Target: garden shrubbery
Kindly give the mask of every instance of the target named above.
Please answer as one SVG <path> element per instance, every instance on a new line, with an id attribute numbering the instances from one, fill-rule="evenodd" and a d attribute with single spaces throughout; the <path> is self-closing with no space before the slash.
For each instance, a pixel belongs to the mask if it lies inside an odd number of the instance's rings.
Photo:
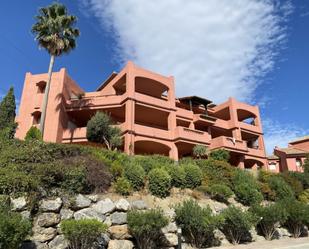
<path id="1" fill-rule="evenodd" d="M 149 178 L 149 189 L 152 194 L 159 197 L 165 197 L 169 195 L 169 191 L 171 187 L 171 178 L 167 171 L 161 168 L 156 168 L 150 171 L 148 176 Z"/>
<path id="2" fill-rule="evenodd" d="M 125 168 L 124 175 L 126 178 L 130 183 L 134 190 L 140 190 L 144 185 L 145 172 L 141 165 L 140 165 L 135 162 L 132 162 L 125 166 Z"/>
<path id="3" fill-rule="evenodd" d="M 218 201 L 227 203 L 228 199 L 233 195 L 233 191 L 226 185 L 222 184 L 214 184 L 206 188 L 206 192 L 210 195 L 211 198 Z"/>

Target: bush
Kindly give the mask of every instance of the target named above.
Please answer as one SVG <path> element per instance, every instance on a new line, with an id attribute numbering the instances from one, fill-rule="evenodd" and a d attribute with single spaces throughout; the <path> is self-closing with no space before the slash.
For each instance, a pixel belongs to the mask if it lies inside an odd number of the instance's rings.
<path id="1" fill-rule="evenodd" d="M 84 219 L 80 220 L 65 220 L 61 222 L 61 230 L 66 238 L 69 242 L 71 249 L 97 248 L 98 248 L 98 239 L 102 233 L 104 233 L 107 229 L 106 223 L 105 224 L 93 219 Z"/>
<path id="2" fill-rule="evenodd" d="M 160 237 L 160 233 L 162 228 L 168 224 L 168 219 L 163 216 L 163 212 L 160 210 L 156 210 L 138 211 L 134 210 L 129 212 L 128 213 L 127 220 L 128 224 L 128 228 L 130 233 L 136 240 L 138 248 L 142 249 L 157 248 L 156 243 Z"/>
<path id="3" fill-rule="evenodd" d="M 25 141 L 37 140 L 41 141 L 43 140 L 41 131 L 37 128 L 33 126 L 28 130 L 27 134 L 26 132 Z"/>
<path id="4" fill-rule="evenodd" d="M 212 185 L 207 188 L 207 192 L 210 196 L 213 199 L 218 201 L 227 203 L 228 199 L 229 198 L 233 195 L 233 191 L 227 186 L 222 184 L 216 184 Z"/>
<path id="5" fill-rule="evenodd" d="M 13 249 L 20 248 L 21 244 L 25 239 L 31 232 L 31 228 L 32 226 L 30 221 L 23 218 L 20 214 L 12 212 L 9 212 L 1 210 L 0 213 L 0 248 L 7 249 Z"/>
<path id="6" fill-rule="evenodd" d="M 276 194 L 270 187 L 268 183 L 259 182 L 259 189 L 263 195 L 266 200 L 269 200 L 274 201 L 276 196 Z"/>
<path id="7" fill-rule="evenodd" d="M 170 165 L 170 166 L 165 168 L 166 170 L 169 174 L 171 178 L 171 184 L 173 187 L 184 188 L 186 184 L 185 181 L 186 174 L 185 173 L 184 167 L 177 165 Z"/>
<path id="8" fill-rule="evenodd" d="M 168 157 L 159 155 L 152 155 L 150 156 L 135 156 L 133 160 L 136 163 L 142 166 L 146 174 L 148 174 L 152 169 L 157 168 L 167 168 L 173 165 L 174 165 L 174 161 Z"/>
<path id="9" fill-rule="evenodd" d="M 124 172 L 124 168 L 119 162 L 115 161 L 116 162 L 112 163 L 111 168 L 110 170 L 112 174 L 114 179 L 118 178 L 119 177 L 123 176 Z"/>
<path id="10" fill-rule="evenodd" d="M 235 186 L 234 192 L 236 196 L 237 201 L 238 201 L 243 204 L 249 206 L 256 204 L 258 204 L 263 200 L 263 196 L 257 189 L 253 188 L 253 186 L 247 183 L 243 183 Z"/>
<path id="11" fill-rule="evenodd" d="M 276 203 L 265 206 L 256 206 L 252 208 L 252 212 L 260 218 L 258 222 L 258 227 L 261 231 L 266 239 L 266 240 L 270 240 L 272 239 L 277 228 L 286 221 L 287 217 L 287 214 L 284 208 L 280 204 Z"/>
<path id="12" fill-rule="evenodd" d="M 294 193 L 290 186 L 286 183 L 282 177 L 278 176 L 273 176 L 268 179 L 268 183 L 270 187 L 275 193 L 275 200 L 280 200 L 288 198 L 295 198 Z"/>
<path id="13" fill-rule="evenodd" d="M 202 145 L 195 145 L 193 148 L 193 153 L 194 157 L 199 158 L 201 158 L 206 155 L 207 151 L 207 147 Z"/>
<path id="14" fill-rule="evenodd" d="M 124 175 L 130 183 L 134 190 L 140 190 L 144 185 L 145 172 L 143 168 L 140 165 L 133 162 L 130 163 L 130 164 L 126 166 L 125 170 Z"/>
<path id="15" fill-rule="evenodd" d="M 149 186 L 148 186 L 151 193 L 154 195 L 162 198 L 167 196 L 169 195 L 169 191 L 171 187 L 171 178 L 168 173 L 168 172 L 163 169 L 158 168 L 156 169 L 151 170 L 148 176 L 149 180 Z"/>
<path id="16" fill-rule="evenodd" d="M 288 173 L 290 172 L 285 172 L 281 174 L 281 175 L 285 181 L 291 188 L 295 194 L 295 196 L 297 196 L 304 190 L 302 182 L 295 177 L 293 176 L 295 175 Z"/>
<path id="17" fill-rule="evenodd" d="M 130 195 L 132 192 L 132 188 L 130 183 L 125 177 L 121 177 L 116 180 L 116 181 L 113 185 L 115 192 L 125 196 Z"/>
<path id="18" fill-rule="evenodd" d="M 201 185 L 202 179 L 203 177 L 201 169 L 198 166 L 191 164 L 184 166 L 185 178 L 185 187 L 190 188 L 196 188 L 196 187 Z"/>
<path id="19" fill-rule="evenodd" d="M 198 248 L 200 248 L 207 245 L 211 245 L 213 241 L 214 234 L 214 230 L 220 225 L 221 221 L 221 216 L 214 216 L 211 209 L 209 207 L 205 208 L 200 207 L 195 201 L 190 200 L 184 202 L 180 204 L 175 207 L 175 220 L 178 226 L 182 228 L 182 232 L 183 234 L 189 242 Z"/>
<path id="20" fill-rule="evenodd" d="M 225 235 L 226 235 L 227 239 L 231 241 L 234 244 L 239 244 L 244 235 L 251 229 L 251 227 L 255 225 L 257 221 L 256 217 L 250 212 L 248 211 L 242 211 L 241 209 L 234 206 L 229 206 L 229 207 L 222 211 L 222 216 L 224 221 L 222 226 L 222 230 Z"/>
<path id="21" fill-rule="evenodd" d="M 223 161 L 228 162 L 230 158 L 230 156 L 229 151 L 228 151 L 224 149 L 216 149 L 218 150 L 211 151 L 209 157 L 210 158 L 214 160 Z"/>
<path id="22" fill-rule="evenodd" d="M 298 198 L 301 202 L 309 204 L 309 189 L 304 190 L 301 194 L 300 194 Z"/>
<path id="23" fill-rule="evenodd" d="M 301 234 L 302 229 L 304 225 L 308 226 L 309 224 L 309 206 L 306 204 L 298 201 L 294 199 L 284 199 L 286 200 L 282 200 L 281 204 L 284 209 L 285 207 L 285 209 L 287 213 L 287 219 L 286 224 L 292 234 L 293 238 L 298 238 Z"/>

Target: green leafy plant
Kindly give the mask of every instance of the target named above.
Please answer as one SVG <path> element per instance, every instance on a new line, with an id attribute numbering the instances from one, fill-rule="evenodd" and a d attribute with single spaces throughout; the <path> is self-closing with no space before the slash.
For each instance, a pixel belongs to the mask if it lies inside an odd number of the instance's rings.
<path id="1" fill-rule="evenodd" d="M 132 192 L 132 188 L 130 182 L 124 177 L 120 177 L 114 182 L 113 186 L 116 192 L 117 193 L 118 193 L 125 196 L 130 195 Z"/>
<path id="2" fill-rule="evenodd" d="M 151 170 L 148 175 L 149 183 L 148 187 L 151 193 L 154 195 L 162 198 L 167 196 L 169 195 L 169 191 L 171 187 L 171 178 L 167 171 L 163 169 L 159 168 L 154 168 L 156 169 Z"/>
<path id="3" fill-rule="evenodd" d="M 121 134 L 121 130 L 117 127 L 112 126 L 112 121 L 110 117 L 106 114 L 102 112 L 98 112 L 88 121 L 87 126 L 87 133 L 86 135 L 88 140 L 92 142 L 103 144 L 105 144 L 108 149 L 111 150 L 118 147 L 122 144 Z"/>
<path id="4" fill-rule="evenodd" d="M 185 177 L 186 179 L 186 174 L 184 169 L 185 168 L 179 165 L 171 165 L 165 168 L 168 172 L 171 178 L 171 185 L 174 187 L 183 188 L 186 186 L 186 182 Z"/>
<path id="5" fill-rule="evenodd" d="M 78 249 L 99 248 L 98 244 L 98 240 L 101 234 L 107 230 L 107 226 L 103 223 L 94 219 L 84 219 L 80 220 L 65 220 L 61 222 L 61 230 L 66 238 L 69 242 L 71 249 Z"/>
<path id="6" fill-rule="evenodd" d="M 190 188 L 195 188 L 201 185 L 202 179 L 203 179 L 203 175 L 201 170 L 197 165 L 191 164 L 187 164 L 189 165 L 184 165 L 185 179 L 185 187 Z"/>
<path id="7" fill-rule="evenodd" d="M 285 181 L 282 177 L 278 176 L 273 176 L 268 179 L 268 183 L 270 187 L 275 193 L 275 200 L 280 200 L 290 198 L 294 198 L 295 196 L 295 195 L 292 189 Z"/>
<path id="8" fill-rule="evenodd" d="M 128 180 L 135 191 L 136 190 L 140 190 L 144 185 L 145 172 L 141 165 L 132 162 L 128 164 L 125 169 L 124 175 Z"/>
<path id="9" fill-rule="evenodd" d="M 128 212 L 127 220 L 128 224 L 128 228 L 130 233 L 135 239 L 139 249 L 146 249 L 157 248 L 157 243 L 160 237 L 161 233 L 161 229 L 168 224 L 168 220 L 163 214 L 162 210 L 154 210 L 140 211 L 135 210 Z"/>
<path id="10" fill-rule="evenodd" d="M 175 208 L 175 220 L 178 226 L 182 228 L 182 233 L 191 244 L 199 248 L 212 245 L 214 238 L 214 230 L 219 227 L 219 226 L 222 221 L 221 217 L 213 215 L 212 211 L 209 207 L 203 208 L 198 205 L 198 203 L 192 200 L 188 200 L 183 202 L 182 204 L 178 204 Z"/>
<path id="11" fill-rule="evenodd" d="M 243 237 L 251 228 L 253 226 L 256 224 L 257 220 L 256 216 L 251 213 L 252 212 L 246 211 L 242 211 L 241 209 L 234 206 L 229 206 L 229 207 L 223 210 L 222 215 L 224 221 L 222 226 L 222 230 L 225 235 L 226 235 L 227 239 L 231 241 L 234 244 L 239 244 Z"/>
<path id="12" fill-rule="evenodd" d="M 195 145 L 193 148 L 193 153 L 194 157 L 199 158 L 199 159 L 205 156 L 206 156 L 207 152 L 207 147 L 202 145 Z"/>
<path id="13" fill-rule="evenodd" d="M 14 212 L 6 211 L 2 209 L 1 211 L 0 209 L 0 248 L 7 249 L 13 249 L 20 248 L 21 244 L 31 232 L 31 228 L 32 226 L 30 221 L 25 219 L 19 214 Z"/>
<path id="14" fill-rule="evenodd" d="M 26 132 L 25 141 L 34 140 L 38 140 L 42 141 L 43 137 L 42 139 L 42 134 L 40 130 L 37 128 L 33 126 L 28 130 L 27 134 Z"/>
<path id="15" fill-rule="evenodd" d="M 210 158 L 215 160 L 229 162 L 227 161 L 231 158 L 230 157 L 229 151 L 228 151 L 224 149 L 216 149 L 218 150 L 214 150 L 210 152 L 209 156 Z"/>
<path id="16" fill-rule="evenodd" d="M 211 198 L 218 201 L 227 203 L 228 199 L 229 198 L 233 195 L 233 191 L 226 185 L 222 184 L 213 184 L 215 185 L 210 185 L 206 190 L 208 194 L 209 194 Z"/>
<path id="17" fill-rule="evenodd" d="M 287 213 L 285 209 L 278 203 L 273 203 L 275 204 L 270 204 L 266 206 L 260 206 L 260 205 L 252 207 L 252 211 L 259 219 L 258 224 L 257 224 L 266 239 L 267 240 L 271 240 L 273 237 L 275 233 L 277 228 L 285 222 L 287 218 Z"/>
<path id="18" fill-rule="evenodd" d="M 300 192 L 300 195 L 298 197 L 299 201 L 301 201 L 301 202 L 309 204 L 309 189 L 304 190 L 301 194 Z"/>

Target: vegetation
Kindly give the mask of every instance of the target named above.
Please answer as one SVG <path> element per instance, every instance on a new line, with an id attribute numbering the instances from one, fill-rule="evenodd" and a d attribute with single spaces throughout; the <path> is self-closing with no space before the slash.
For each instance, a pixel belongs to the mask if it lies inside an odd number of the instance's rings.
<path id="1" fill-rule="evenodd" d="M 299 200 L 300 201 L 304 203 L 309 204 L 309 189 L 304 190 L 302 193 L 301 192 L 298 198 Z"/>
<path id="2" fill-rule="evenodd" d="M 119 177 L 115 182 L 113 186 L 114 186 L 115 192 L 125 196 L 130 195 L 132 192 L 132 187 L 129 181 L 124 177 Z"/>
<path id="3" fill-rule="evenodd" d="M 171 187 L 171 178 L 167 171 L 163 169 L 159 168 L 154 168 L 156 169 L 151 170 L 148 176 L 149 178 L 149 188 L 150 192 L 154 195 L 162 198 L 167 196 L 169 195 L 169 191 Z"/>
<path id="4" fill-rule="evenodd" d="M 27 134 L 26 132 L 25 141 L 36 140 L 42 141 L 42 135 L 41 131 L 37 128 L 33 126 L 28 130 Z"/>
<path id="5" fill-rule="evenodd" d="M 155 210 L 139 211 L 133 210 L 128 213 L 127 221 L 129 230 L 132 235 L 136 240 L 139 249 L 146 249 L 157 248 L 157 242 L 160 237 L 161 229 L 168 224 L 168 219 L 163 216 L 163 212 L 160 210 Z"/>
<path id="6" fill-rule="evenodd" d="M 224 202 L 227 203 L 229 198 L 233 195 L 233 191 L 226 185 L 222 184 L 214 184 L 210 186 L 206 189 L 206 191 L 210 196 L 211 198 L 220 202 Z"/>
<path id="7" fill-rule="evenodd" d="M 44 132 L 44 128 L 48 98 L 50 88 L 51 78 L 55 57 L 60 56 L 65 53 L 68 53 L 76 47 L 76 39 L 79 35 L 79 30 L 74 27 L 77 19 L 74 15 L 69 15 L 65 6 L 58 3 L 54 3 L 46 7 L 40 8 L 38 16 L 36 16 L 36 23 L 32 27 L 31 31 L 35 34 L 35 38 L 38 42 L 39 46 L 47 50 L 51 57 L 49 66 L 48 75 L 48 79 L 45 88 L 45 92 L 43 102 L 41 118 L 40 129 L 43 136 Z"/>
<path id="8" fill-rule="evenodd" d="M 189 164 L 184 166 L 185 178 L 185 187 L 190 188 L 195 188 L 201 185 L 202 179 L 202 172 L 200 168 L 196 165 L 192 164 Z"/>
<path id="9" fill-rule="evenodd" d="M 257 215 L 259 219 L 258 223 L 258 227 L 263 234 L 266 239 L 267 240 L 271 240 L 276 232 L 276 228 L 277 228 L 281 225 L 283 225 L 287 218 L 287 213 L 283 206 L 282 205 L 278 203 L 274 203 L 266 206 L 261 206 L 259 205 L 252 208 L 252 212 L 256 214 Z"/>
<path id="10" fill-rule="evenodd" d="M 228 151 L 224 149 L 216 149 L 218 150 L 211 151 L 209 155 L 210 158 L 214 160 L 223 161 L 228 162 L 230 158 L 230 156 L 229 151 Z"/>
<path id="11" fill-rule="evenodd" d="M 61 230 L 66 238 L 69 242 L 71 249 L 85 249 L 92 248 L 94 249 L 99 248 L 98 242 L 99 236 L 107 230 L 107 226 L 103 223 L 94 219 L 83 219 L 81 220 L 65 220 L 61 222 Z"/>
<path id="12" fill-rule="evenodd" d="M 113 124 L 111 118 L 106 113 L 100 112 L 98 112 L 88 121 L 87 126 L 87 133 L 86 135 L 88 140 L 92 142 L 103 144 L 110 150 L 114 149 L 118 147 L 122 144 L 121 133 L 121 132 L 120 128 L 111 125 Z"/>
<path id="13" fill-rule="evenodd" d="M 239 244 L 245 234 L 255 225 L 257 220 L 255 216 L 251 212 L 247 211 L 242 211 L 241 209 L 234 206 L 230 206 L 222 212 L 223 222 L 222 229 L 228 240 L 229 240 L 234 244 Z"/>
<path id="14" fill-rule="evenodd" d="M 175 220 L 178 226 L 182 227 L 182 232 L 183 234 L 189 242 L 198 248 L 201 248 L 208 245 L 212 245 L 214 238 L 214 230 L 219 227 L 222 220 L 220 216 L 214 216 L 211 209 L 209 207 L 203 208 L 199 206 L 195 201 L 189 200 L 175 207 L 175 214 L 176 212 Z"/>
<path id="15" fill-rule="evenodd" d="M 207 147 L 206 147 L 202 145 L 195 145 L 193 148 L 193 153 L 194 157 L 198 158 L 199 159 L 200 159 L 205 156 L 207 155 Z"/>
<path id="16" fill-rule="evenodd" d="M 133 162 L 130 163 L 130 164 L 126 166 L 125 170 L 124 175 L 126 178 L 130 183 L 134 190 L 139 190 L 144 186 L 144 182 L 145 174 L 144 170 L 140 165 Z"/>

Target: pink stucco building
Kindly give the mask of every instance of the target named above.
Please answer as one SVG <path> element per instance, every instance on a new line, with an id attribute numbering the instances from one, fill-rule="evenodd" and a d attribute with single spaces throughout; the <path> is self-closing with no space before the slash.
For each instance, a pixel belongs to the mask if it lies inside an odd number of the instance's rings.
<path id="1" fill-rule="evenodd" d="M 197 96 L 175 97 L 175 82 L 172 76 L 167 77 L 141 68 L 130 62 L 118 73 L 113 73 L 93 92 L 86 92 L 82 89 L 70 78 L 65 69 L 53 73 L 46 120 L 44 139 L 46 141 L 61 143 L 87 143 L 86 134 L 86 126 L 89 119 L 98 111 L 108 112 L 116 123 L 122 129 L 124 141 L 122 149 L 129 154 L 164 154 L 176 160 L 182 157 L 191 155 L 193 147 L 197 144 L 205 145 L 211 150 L 222 148 L 230 151 L 232 164 L 241 168 L 255 169 L 267 166 L 261 121 L 258 107 L 249 105 L 230 98 L 226 102 L 217 105 L 206 99 Z M 40 121 L 42 101 L 47 78 L 47 74 L 35 74 L 27 73 L 25 79 L 17 121 L 19 125 L 15 137 L 22 139 L 31 126 L 38 125 Z"/>
<path id="2" fill-rule="evenodd" d="M 309 136 L 305 136 L 294 140 L 289 143 L 287 148 L 283 148 L 275 147 L 273 155 L 268 157 L 268 167 L 270 171 L 279 172 L 286 171 L 290 171 L 303 172 L 303 165 L 307 155 L 309 154 Z"/>

